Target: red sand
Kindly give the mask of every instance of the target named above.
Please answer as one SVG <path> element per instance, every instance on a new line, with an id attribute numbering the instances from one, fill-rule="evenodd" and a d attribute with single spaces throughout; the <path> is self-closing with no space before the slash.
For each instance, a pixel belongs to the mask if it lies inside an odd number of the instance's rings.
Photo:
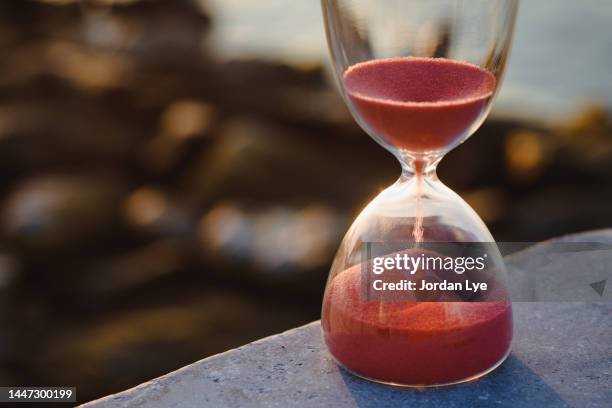
<path id="1" fill-rule="evenodd" d="M 323 304 L 322 323 L 326 342 L 332 355 L 348 369 L 367 378 L 406 385 L 428 385 L 448 383 L 464 380 L 482 373 L 493 366 L 505 356 L 510 347 L 512 335 L 512 315 L 510 302 L 467 302 L 361 302 L 360 297 L 361 268 L 357 265 L 341 273 L 332 280 L 327 290 Z"/>
<path id="2" fill-rule="evenodd" d="M 417 58 L 416 57 L 375 60 L 357 64 L 349 68 L 344 75 L 346 90 L 355 108 L 363 120 L 377 135 L 393 146 L 413 152 L 425 152 L 442 150 L 463 136 L 480 116 L 492 95 L 496 85 L 496 80 L 493 74 L 477 66 L 466 63 L 447 59 Z"/>

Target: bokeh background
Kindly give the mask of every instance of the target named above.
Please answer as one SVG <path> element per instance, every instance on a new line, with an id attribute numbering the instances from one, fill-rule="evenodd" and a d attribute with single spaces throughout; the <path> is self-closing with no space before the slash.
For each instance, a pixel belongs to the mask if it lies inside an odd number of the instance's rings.
<path id="1" fill-rule="evenodd" d="M 80 402 L 119 391 L 204 357 L 318 318 L 327 271 L 342 234 L 364 205 L 400 174 L 397 162 L 356 127 L 334 89 L 325 66 L 327 57 L 318 1 L 271 0 L 55 1 L 1 0 L 0 9 L 0 385 L 76 385 Z M 445 159 L 439 169 L 440 177 L 476 209 L 498 240 L 531 241 L 612 225 L 612 24 L 610 0 L 557 1 L 527 0 L 522 5 L 513 55 L 506 81 L 492 116 L 477 134 Z"/>

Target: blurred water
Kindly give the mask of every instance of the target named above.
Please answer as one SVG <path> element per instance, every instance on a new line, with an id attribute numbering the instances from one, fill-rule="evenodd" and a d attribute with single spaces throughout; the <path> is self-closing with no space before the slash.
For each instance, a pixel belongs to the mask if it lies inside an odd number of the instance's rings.
<path id="1" fill-rule="evenodd" d="M 514 49 L 505 84 L 496 105 L 496 113 L 551 119 L 560 118 L 588 103 L 602 103 L 612 108 L 612 0 L 584 0 L 578 1 L 552 0 L 522 0 Z M 230 58 L 246 58 L 261 57 L 298 63 L 313 63 L 327 58 L 319 2 L 315 0 L 300 1 L 290 0 L 200 0 L 209 6 L 215 18 L 213 41 L 215 49 L 220 56 Z"/>
<path id="2" fill-rule="evenodd" d="M 523 0 L 521 6 L 514 47 L 505 86 L 499 99 L 498 108 L 504 108 L 524 114 L 528 114 L 530 110 L 551 117 L 561 117 L 586 103 L 599 102 L 612 108 L 612 12 L 612 1 L 608 0 L 555 1 L 547 0 Z"/>

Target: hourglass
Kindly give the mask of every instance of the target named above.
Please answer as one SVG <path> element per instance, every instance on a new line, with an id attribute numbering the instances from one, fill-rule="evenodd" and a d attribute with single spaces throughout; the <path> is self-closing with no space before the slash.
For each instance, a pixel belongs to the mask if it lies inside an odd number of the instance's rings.
<path id="1" fill-rule="evenodd" d="M 476 379 L 497 367 L 509 353 L 512 335 L 511 304 L 507 296 L 503 261 L 488 229 L 475 212 L 436 177 L 436 166 L 445 154 L 464 141 L 480 126 L 489 112 L 492 100 L 500 86 L 510 48 L 519 0 L 321 0 L 328 43 L 339 88 L 354 118 L 367 133 L 400 161 L 402 172 L 400 179 L 376 197 L 356 219 L 344 237 L 331 268 L 323 300 L 322 325 L 325 342 L 334 359 L 349 372 L 370 380 L 400 386 L 429 386 L 453 384 Z M 482 243 L 478 248 L 486 262 L 486 268 L 456 275 L 455 271 L 444 274 L 440 267 L 415 267 L 411 274 L 394 268 L 397 283 L 409 277 L 415 286 L 429 286 L 428 292 L 406 291 L 399 297 L 369 296 L 370 268 L 375 256 L 452 259 L 448 252 L 456 243 L 468 245 Z M 483 284 L 489 290 L 476 296 L 464 287 L 456 286 L 447 291 L 430 283 L 453 283 L 461 281 Z"/>

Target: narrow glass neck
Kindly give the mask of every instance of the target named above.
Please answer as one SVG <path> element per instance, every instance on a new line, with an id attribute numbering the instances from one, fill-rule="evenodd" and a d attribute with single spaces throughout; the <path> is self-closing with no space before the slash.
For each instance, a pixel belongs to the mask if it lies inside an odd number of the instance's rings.
<path id="1" fill-rule="evenodd" d="M 406 180 L 411 179 L 416 176 L 418 176 L 432 180 L 437 180 L 437 176 L 436 172 L 437 166 L 441 159 L 441 157 L 436 159 L 425 158 L 421 159 L 410 158 L 405 160 L 400 160 L 402 168 L 402 174 L 401 178 Z"/>

